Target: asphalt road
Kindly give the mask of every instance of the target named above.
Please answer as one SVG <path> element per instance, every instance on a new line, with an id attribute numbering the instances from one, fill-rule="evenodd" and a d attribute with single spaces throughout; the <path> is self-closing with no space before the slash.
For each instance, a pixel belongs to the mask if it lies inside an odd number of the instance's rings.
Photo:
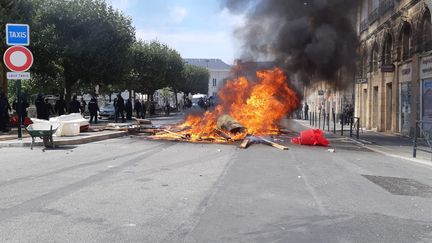
<path id="1" fill-rule="evenodd" d="M 330 140 L 336 153 L 327 152 L 327 148 L 289 145 L 290 150 L 284 151 L 257 143 L 244 151 L 233 145 L 200 144 L 160 141 L 150 141 L 143 137 L 125 137 L 99 142 L 50 150 L 19 148 L 0 148 L 0 242 L 333 242 L 432 242 L 432 167 L 382 155 L 365 149 L 351 142 L 334 138 Z M 287 144 L 288 138 L 281 138 Z M 300 127 L 291 126 L 295 131 Z"/>

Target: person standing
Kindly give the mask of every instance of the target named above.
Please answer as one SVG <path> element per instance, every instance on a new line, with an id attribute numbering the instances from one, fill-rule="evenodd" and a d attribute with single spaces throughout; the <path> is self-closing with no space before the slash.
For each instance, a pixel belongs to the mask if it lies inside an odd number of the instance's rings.
<path id="1" fill-rule="evenodd" d="M 29 106 L 28 102 L 27 101 L 23 94 L 21 97 L 21 106 L 19 111 L 18 106 L 18 101 L 15 99 L 13 103 L 12 108 L 16 111 L 17 115 L 21 113 L 22 121 L 28 116 L 27 109 Z"/>
<path id="2" fill-rule="evenodd" d="M 128 120 L 132 120 L 132 116 L 133 110 L 132 104 L 130 98 L 126 101 L 125 107 L 126 109 L 126 119 Z"/>
<path id="3" fill-rule="evenodd" d="M 50 115 L 54 114 L 54 110 L 51 104 L 50 104 L 48 99 L 46 97 L 45 101 L 44 106 L 45 104 L 45 110 L 46 108 L 44 115 L 46 116 L 42 119 L 49 120 Z"/>
<path id="4" fill-rule="evenodd" d="M 83 97 L 81 97 L 80 102 L 80 110 L 82 115 L 84 112 L 85 112 L 87 104 L 85 100 L 84 101 Z"/>
<path id="5" fill-rule="evenodd" d="M 125 107 L 124 100 L 121 95 L 120 92 L 117 96 L 117 99 L 115 103 L 115 122 L 117 122 L 119 117 L 121 116 L 122 118 L 122 122 L 125 122 L 124 113 Z"/>
<path id="6" fill-rule="evenodd" d="M 136 118 L 141 118 L 142 106 L 141 102 L 139 101 L 141 100 L 137 100 L 134 105 L 134 110 L 136 113 Z"/>
<path id="7" fill-rule="evenodd" d="M 304 114 L 305 120 L 308 120 L 309 119 L 309 115 L 308 117 L 309 113 L 309 107 L 307 103 L 308 102 L 305 102 L 304 109 Z"/>
<path id="8" fill-rule="evenodd" d="M 141 116 L 144 120 L 146 116 L 146 114 L 147 108 L 146 103 L 144 100 L 142 103 L 142 112 Z"/>
<path id="9" fill-rule="evenodd" d="M 80 113 L 80 108 L 81 106 L 79 101 L 77 101 L 77 97 L 78 96 L 74 95 L 72 100 L 69 105 L 69 113 Z"/>
<path id="10" fill-rule="evenodd" d="M 36 97 L 35 103 L 37 115 L 37 119 L 45 119 L 46 117 L 46 107 L 44 103 L 43 96 L 40 94 L 38 94 L 37 99 Z"/>
<path id="11" fill-rule="evenodd" d="M 94 123 L 97 124 L 97 119 L 98 114 L 96 114 L 100 111 L 99 108 L 97 101 L 98 100 L 94 97 L 92 97 L 92 98 L 88 104 L 88 108 L 90 113 L 90 118 L 89 123 L 91 124 L 94 117 Z"/>
<path id="12" fill-rule="evenodd" d="M 11 109 L 10 105 L 6 96 L 3 92 L 0 92 L 0 131 L 4 132 L 8 132 L 7 127 L 9 123 L 9 112 Z"/>
<path id="13" fill-rule="evenodd" d="M 63 95 L 60 95 L 60 96 L 59 100 L 56 101 L 55 106 L 55 112 L 60 116 L 65 114 L 67 110 L 67 106 Z"/>

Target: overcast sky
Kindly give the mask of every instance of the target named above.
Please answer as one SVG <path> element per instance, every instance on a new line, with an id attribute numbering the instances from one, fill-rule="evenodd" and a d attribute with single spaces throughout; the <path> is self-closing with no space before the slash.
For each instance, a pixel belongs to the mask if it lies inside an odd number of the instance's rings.
<path id="1" fill-rule="evenodd" d="M 226 9 L 222 9 L 218 0 L 110 0 L 106 1 L 132 18 L 136 31 L 137 38 L 144 40 L 157 40 L 170 46 L 178 51 L 183 58 L 220 58 L 228 64 L 232 64 L 233 60 L 239 56 L 239 43 L 233 36 L 233 31 L 235 27 L 242 24 L 243 17 L 230 14 Z"/>

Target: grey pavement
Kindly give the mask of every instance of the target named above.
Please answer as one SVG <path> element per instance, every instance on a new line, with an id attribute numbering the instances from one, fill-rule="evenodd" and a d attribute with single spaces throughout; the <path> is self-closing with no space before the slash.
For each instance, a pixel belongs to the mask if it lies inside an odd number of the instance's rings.
<path id="1" fill-rule="evenodd" d="M 244 150 L 232 145 L 155 141 L 139 136 L 128 136 L 81 145 L 67 146 L 53 150 L 31 150 L 23 148 L 0 148 L 0 242 L 332 242 L 432 242 L 432 166 L 374 152 L 366 147 L 347 139 L 335 136 L 327 136 L 336 152 L 331 153 L 324 147 L 290 145 L 288 141 L 305 127 L 296 122 L 285 120 L 284 125 L 294 132 L 278 137 L 279 142 L 289 146 L 289 151 L 280 150 L 261 144 L 255 144 Z"/>

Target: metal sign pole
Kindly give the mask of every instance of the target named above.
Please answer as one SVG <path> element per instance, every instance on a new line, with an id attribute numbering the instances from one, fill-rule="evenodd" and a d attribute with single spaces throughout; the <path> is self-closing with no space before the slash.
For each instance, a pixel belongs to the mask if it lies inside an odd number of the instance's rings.
<path id="1" fill-rule="evenodd" d="M 21 92 L 21 81 L 19 78 L 16 82 L 17 90 L 17 108 L 16 106 L 18 117 L 18 140 L 22 140 L 22 131 L 21 129 L 23 121 L 22 106 L 22 101 L 23 103 Z"/>

